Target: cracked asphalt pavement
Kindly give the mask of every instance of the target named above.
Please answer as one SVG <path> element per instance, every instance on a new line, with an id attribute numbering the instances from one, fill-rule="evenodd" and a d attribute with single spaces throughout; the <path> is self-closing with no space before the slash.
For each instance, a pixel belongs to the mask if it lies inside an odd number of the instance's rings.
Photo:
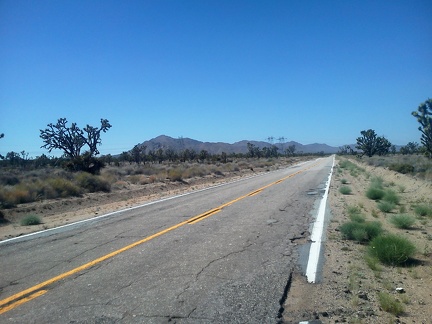
<path id="1" fill-rule="evenodd" d="M 59 278 L 35 290 L 43 290 L 40 296 L 27 301 L 28 294 L 6 305 L 12 307 L 0 315 L 0 322 L 7 323 L 277 323 L 282 316 L 284 300 L 288 292 L 291 275 L 298 266 L 299 257 L 298 246 L 307 243 L 316 202 L 321 197 L 306 194 L 321 187 L 327 178 L 332 162 L 332 158 L 323 158 L 285 169 L 269 173 L 118 213 L 112 216 L 71 227 L 59 233 L 51 233 L 35 237 L 30 240 L 0 245 L 0 300 L 4 301 L 9 297 L 54 278 Z M 106 259 L 63 277 L 58 276 L 179 223 L 182 225 Z M 183 223 L 189 219 L 225 204 L 234 201 L 217 212 L 194 223 Z M 244 196 L 283 178 L 287 178 L 249 196 Z"/>

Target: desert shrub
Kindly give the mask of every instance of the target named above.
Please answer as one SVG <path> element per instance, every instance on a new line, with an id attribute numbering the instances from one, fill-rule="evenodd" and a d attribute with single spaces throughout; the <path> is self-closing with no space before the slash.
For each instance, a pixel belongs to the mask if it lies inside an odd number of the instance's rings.
<path id="1" fill-rule="evenodd" d="M 367 198 L 374 200 L 379 200 L 383 198 L 385 194 L 385 192 L 383 189 L 376 187 L 375 187 L 372 186 L 367 189 L 366 194 Z"/>
<path id="2" fill-rule="evenodd" d="M 105 167 L 105 163 L 100 159 L 94 156 L 92 156 L 87 152 L 83 154 L 72 159 L 69 159 L 64 162 L 63 166 L 66 170 L 74 172 L 78 172 L 82 171 L 90 173 L 95 175 L 100 173 L 101 169 Z"/>
<path id="3" fill-rule="evenodd" d="M 201 177 L 205 175 L 210 173 L 208 168 L 205 166 L 198 165 L 194 165 L 194 166 L 188 168 L 183 171 L 183 176 L 184 178 Z"/>
<path id="4" fill-rule="evenodd" d="M 382 225 L 380 222 L 376 221 L 370 221 L 372 222 L 367 222 L 364 224 L 366 232 L 367 232 L 368 236 L 368 240 L 371 240 L 376 237 L 382 234 L 383 232 Z"/>
<path id="5" fill-rule="evenodd" d="M 18 184 L 20 182 L 19 178 L 15 175 L 11 174 L 1 174 L 0 177 L 0 185 L 4 185 L 11 186 Z"/>
<path id="6" fill-rule="evenodd" d="M 354 214 L 360 214 L 361 212 L 361 210 L 359 206 L 356 206 L 352 205 L 347 207 L 347 211 L 350 216 Z"/>
<path id="7" fill-rule="evenodd" d="M 384 181 L 383 178 L 379 177 L 374 177 L 371 179 L 371 183 L 370 186 L 373 187 L 383 189 L 384 185 Z"/>
<path id="8" fill-rule="evenodd" d="M 339 188 L 339 192 L 344 195 L 348 195 L 352 193 L 352 189 L 348 186 L 343 186 Z"/>
<path id="9" fill-rule="evenodd" d="M 380 306 L 383 310 L 396 316 L 401 315 L 404 311 L 404 307 L 402 303 L 389 294 L 385 292 L 379 292 L 378 295 Z"/>
<path id="10" fill-rule="evenodd" d="M 21 184 L 18 185 L 5 191 L 4 192 L 4 197 L 2 200 L 2 205 L 5 206 L 9 206 L 8 208 L 14 207 L 15 205 L 34 201 L 34 197 L 33 197 L 31 192 L 25 186 Z"/>
<path id="11" fill-rule="evenodd" d="M 80 196 L 81 192 L 80 188 L 70 181 L 66 179 L 60 178 L 54 178 L 46 180 L 45 186 L 44 184 L 41 194 L 43 194 L 45 198 L 49 199 L 50 198 L 66 197 L 73 196 Z"/>
<path id="12" fill-rule="evenodd" d="M 394 163 L 389 165 L 389 169 L 403 174 L 412 173 L 414 172 L 414 166 L 410 164 L 404 163 Z"/>
<path id="13" fill-rule="evenodd" d="M 387 190 L 386 190 L 384 195 L 382 199 L 387 202 L 390 202 L 397 205 L 400 201 L 400 197 L 397 195 L 395 191 L 389 189 Z"/>
<path id="14" fill-rule="evenodd" d="M 15 207 L 15 203 L 10 200 L 9 198 L 8 191 L 7 191 L 3 188 L 0 187 L 0 209 L 6 209 Z"/>
<path id="15" fill-rule="evenodd" d="M 360 207 L 356 206 L 348 206 L 347 208 L 347 212 L 351 221 L 360 223 L 364 223 L 366 220 L 365 216 L 361 214 L 361 210 Z"/>
<path id="16" fill-rule="evenodd" d="M 143 174 L 149 176 L 155 173 L 155 169 L 150 165 L 144 165 L 140 167 L 141 174 Z"/>
<path id="17" fill-rule="evenodd" d="M 172 168 L 174 169 L 169 169 L 167 172 L 167 177 L 172 181 L 182 181 L 183 177 L 183 171 L 179 168 Z"/>
<path id="18" fill-rule="evenodd" d="M 414 210 L 417 215 L 420 216 L 427 216 L 432 217 L 432 206 L 425 204 L 421 204 L 416 206 L 415 206 Z"/>
<path id="19" fill-rule="evenodd" d="M 215 175 L 220 176 L 224 176 L 224 173 L 222 171 L 218 170 L 217 169 L 214 173 Z"/>
<path id="20" fill-rule="evenodd" d="M 369 253 L 373 256 L 377 257 L 382 263 L 390 265 L 399 265 L 404 263 L 408 261 L 415 253 L 416 249 L 413 243 L 406 239 L 398 235 L 390 234 L 385 235 L 381 235 L 374 238 L 370 243 L 369 249 Z"/>
<path id="21" fill-rule="evenodd" d="M 377 206 L 379 210 L 386 213 L 390 213 L 395 207 L 395 204 L 391 202 L 384 201 L 380 201 Z"/>
<path id="22" fill-rule="evenodd" d="M 364 223 L 366 221 L 366 217 L 364 215 L 360 214 L 354 214 L 350 215 L 350 220 L 354 222 L 360 223 Z"/>
<path id="23" fill-rule="evenodd" d="M 35 215 L 28 215 L 23 218 L 22 218 L 20 222 L 21 226 L 28 226 L 41 224 L 42 222 L 39 216 Z"/>
<path id="24" fill-rule="evenodd" d="M 410 215 L 404 214 L 400 214 L 398 215 L 394 215 L 390 220 L 392 224 L 401 229 L 408 229 L 412 227 L 412 226 L 415 222 L 415 218 Z"/>
<path id="25" fill-rule="evenodd" d="M 149 183 L 153 183 L 156 182 L 157 179 L 155 175 L 151 175 L 149 178 Z"/>
<path id="26" fill-rule="evenodd" d="M 347 184 L 348 182 L 348 180 L 344 178 L 342 179 L 341 180 L 342 185 L 343 184 Z"/>
<path id="27" fill-rule="evenodd" d="M 354 163 L 348 160 L 341 160 L 339 163 L 339 167 L 343 169 L 347 169 L 349 170 L 356 169 L 357 167 Z"/>
<path id="28" fill-rule="evenodd" d="M 354 240 L 360 242 L 366 242 L 371 240 L 382 233 L 382 226 L 380 222 L 365 222 L 361 223 L 361 222 L 350 221 L 341 225 L 339 229 L 345 239 Z"/>
<path id="29" fill-rule="evenodd" d="M 8 220 L 4 217 L 4 213 L 0 210 L 0 224 L 3 224 L 8 222 Z"/>
<path id="30" fill-rule="evenodd" d="M 380 265 L 379 260 L 375 257 L 372 256 L 368 254 L 365 255 L 365 260 L 369 268 L 374 271 L 378 272 L 382 271 L 382 269 Z"/>
<path id="31" fill-rule="evenodd" d="M 354 241 L 360 242 L 364 242 L 368 241 L 368 236 L 366 231 L 364 227 L 357 227 L 353 229 L 352 233 L 351 233 Z"/>
<path id="32" fill-rule="evenodd" d="M 135 174 L 133 175 L 129 175 L 131 176 L 127 177 L 128 182 L 132 183 L 133 184 L 141 183 L 140 182 L 142 178 L 141 175 Z"/>
<path id="33" fill-rule="evenodd" d="M 75 178 L 79 186 L 83 188 L 89 192 L 100 192 L 98 191 L 106 192 L 110 192 L 111 188 L 111 186 L 109 182 L 104 179 L 100 176 L 91 174 L 86 172 L 81 172 L 77 174 Z"/>
<path id="34" fill-rule="evenodd" d="M 222 171 L 225 172 L 230 172 L 234 171 L 235 168 L 232 163 L 226 163 L 222 165 Z"/>

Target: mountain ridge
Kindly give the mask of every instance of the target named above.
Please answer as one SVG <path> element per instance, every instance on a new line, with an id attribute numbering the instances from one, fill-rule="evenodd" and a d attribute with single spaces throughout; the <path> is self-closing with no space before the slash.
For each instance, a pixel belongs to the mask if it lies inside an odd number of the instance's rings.
<path id="1" fill-rule="evenodd" d="M 171 149 L 177 152 L 187 149 L 199 152 L 202 150 L 206 150 L 211 154 L 220 154 L 224 152 L 228 154 L 233 153 L 247 153 L 248 149 L 247 144 L 250 143 L 261 149 L 265 147 L 270 147 L 273 145 L 278 146 L 280 154 L 281 153 L 290 146 L 294 145 L 296 149 L 295 153 L 318 153 L 322 152 L 328 154 L 337 153 L 339 149 L 338 147 L 333 147 L 323 143 L 316 143 L 304 145 L 296 141 L 292 141 L 272 144 L 264 141 L 242 140 L 231 144 L 222 142 L 204 142 L 194 139 L 181 137 L 176 139 L 166 135 L 160 135 L 156 137 L 138 144 L 140 146 L 145 146 L 148 150 Z"/>

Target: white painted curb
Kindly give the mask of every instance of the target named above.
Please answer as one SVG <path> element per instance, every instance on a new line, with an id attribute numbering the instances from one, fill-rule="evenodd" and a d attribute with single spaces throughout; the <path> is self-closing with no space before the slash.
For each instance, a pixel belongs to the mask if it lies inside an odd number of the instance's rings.
<path id="1" fill-rule="evenodd" d="M 321 250 L 322 240 L 324 230 L 325 212 L 329 189 L 334 166 L 335 162 L 335 158 L 333 155 L 333 161 L 326 185 L 325 191 L 320 203 L 317 216 L 313 226 L 311 237 L 311 241 L 312 241 L 309 254 L 309 257 L 306 270 L 306 276 L 309 283 L 315 283 L 317 275 L 318 269 L 318 263 Z"/>

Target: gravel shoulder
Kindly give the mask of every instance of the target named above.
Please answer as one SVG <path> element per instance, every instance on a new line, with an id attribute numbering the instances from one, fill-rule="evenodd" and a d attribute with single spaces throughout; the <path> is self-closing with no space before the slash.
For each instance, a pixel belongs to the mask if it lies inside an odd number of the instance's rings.
<path id="1" fill-rule="evenodd" d="M 398 193 L 402 202 L 396 207 L 414 216 L 413 205 L 420 203 L 432 204 L 432 183 L 401 174 L 379 167 L 372 167 L 353 160 L 363 171 L 358 173 L 348 171 L 339 167 L 340 158 L 338 157 L 330 187 L 329 202 L 332 216 L 326 232 L 326 240 L 324 249 L 325 259 L 322 282 L 315 284 L 309 284 L 304 276 L 299 272 L 293 275 L 291 285 L 285 305 L 283 323 L 318 320 L 324 323 L 431 323 L 432 319 L 432 218 L 418 218 L 411 229 L 397 229 L 389 221 L 390 217 L 396 213 L 386 214 L 378 210 L 376 202 L 368 199 L 365 194 L 372 177 L 380 177 L 384 179 L 384 183 Z M 417 248 L 414 262 L 407 266 L 395 267 L 380 265 L 380 271 L 373 271 L 367 264 L 365 257 L 367 246 L 356 242 L 343 239 L 338 227 L 349 220 L 347 206 L 358 206 L 369 221 L 381 221 L 384 230 L 407 238 L 415 244 Z M 405 311 L 399 317 L 385 311 L 380 307 L 378 292 L 387 292 L 403 305 Z M 349 186 L 353 192 L 348 195 L 341 194 L 338 189 L 343 185 Z M 398 293 L 395 288 L 403 288 L 404 293 Z M 342 185 L 342 179 L 347 183 Z"/>

